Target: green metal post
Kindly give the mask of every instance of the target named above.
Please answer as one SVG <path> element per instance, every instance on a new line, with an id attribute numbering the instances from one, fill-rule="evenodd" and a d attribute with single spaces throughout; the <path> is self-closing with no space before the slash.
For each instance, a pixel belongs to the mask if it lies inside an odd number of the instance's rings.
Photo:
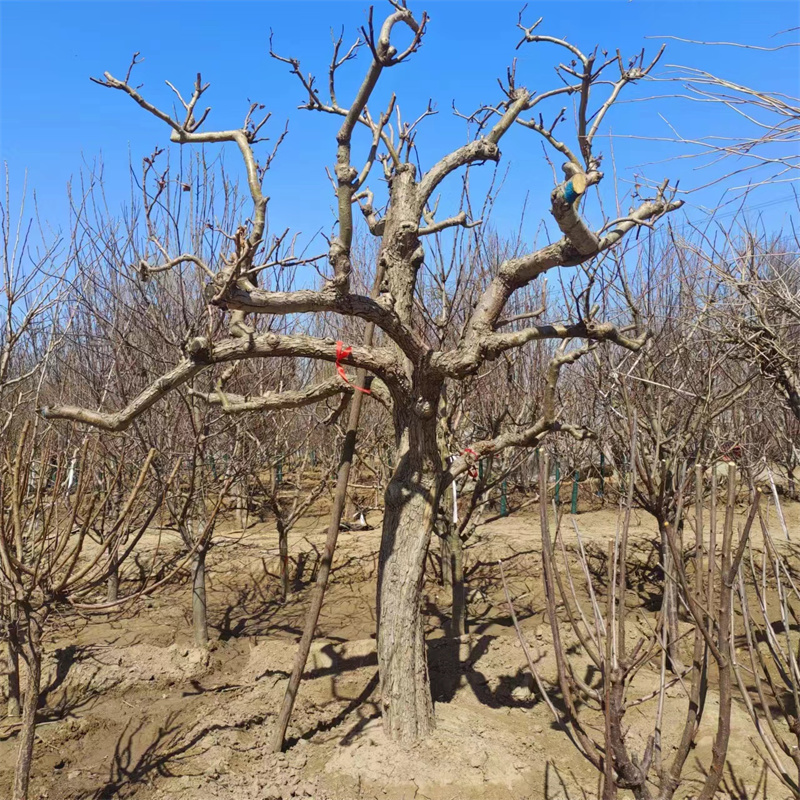
<path id="1" fill-rule="evenodd" d="M 500 513 L 501 517 L 508 517 L 507 487 L 507 480 L 502 481 L 501 494 Z"/>
<path id="2" fill-rule="evenodd" d="M 578 495 L 579 477 L 579 471 L 575 469 L 574 475 L 572 491 L 571 504 L 571 514 L 573 515 L 577 514 Z"/>
<path id="3" fill-rule="evenodd" d="M 276 464 L 276 484 L 281 485 L 283 481 L 283 460 L 281 457 Z"/>

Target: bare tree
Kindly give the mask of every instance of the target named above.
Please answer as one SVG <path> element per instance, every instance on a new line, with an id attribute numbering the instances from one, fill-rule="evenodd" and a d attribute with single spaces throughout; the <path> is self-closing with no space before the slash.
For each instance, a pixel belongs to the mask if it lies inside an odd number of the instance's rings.
<path id="1" fill-rule="evenodd" d="M 800 422 L 800 249 L 796 240 L 786 239 L 769 240 L 748 230 L 741 242 L 734 241 L 728 233 L 722 247 L 707 247 L 709 263 L 730 290 L 726 303 L 720 305 L 719 323 L 729 341 L 737 347 L 738 354 L 754 364 L 773 385 L 792 414 Z"/>
<path id="2" fill-rule="evenodd" d="M 319 468 L 319 476 L 311 474 L 311 452 L 307 445 L 308 436 L 314 427 L 307 416 L 295 415 L 300 430 L 293 430 L 292 421 L 278 411 L 271 423 L 275 434 L 269 442 L 260 441 L 261 464 L 267 467 L 264 480 L 255 475 L 255 485 L 260 498 L 275 520 L 278 539 L 280 598 L 285 604 L 290 594 L 290 579 L 289 534 L 299 521 L 330 487 L 333 469 L 324 452 L 314 456 Z M 287 473 L 291 459 L 294 478 L 290 486 Z M 294 438 L 293 446 L 289 443 Z"/>
<path id="3" fill-rule="evenodd" d="M 789 555 L 772 539 L 763 515 L 759 515 L 764 542 L 759 564 L 757 554 L 750 548 L 748 570 L 743 566 L 738 576 L 737 586 L 746 646 L 743 658 L 734 662 L 734 671 L 744 704 L 756 729 L 761 746 L 757 750 L 770 771 L 797 797 L 800 793 L 800 670 L 796 630 L 800 592 L 788 561 Z M 752 585 L 752 602 L 747 596 Z"/>
<path id="4" fill-rule="evenodd" d="M 8 432 L 14 420 L 21 426 L 19 411 L 35 407 L 42 371 L 50 355 L 60 342 L 64 331 L 62 305 L 69 287 L 68 279 L 74 267 L 73 254 L 57 235 L 48 239 L 43 232 L 39 218 L 27 218 L 24 194 L 17 214 L 10 208 L 11 180 L 6 170 L 4 199 L 0 202 L 0 234 L 3 240 L 0 255 L 0 435 Z M 58 268 L 52 266 L 60 261 Z"/>
<path id="5" fill-rule="evenodd" d="M 580 753 L 595 767 L 602 777 L 602 800 L 614 800 L 621 789 L 630 791 L 637 800 L 670 800 L 682 785 L 684 768 L 693 748 L 706 708 L 710 660 L 717 666 L 719 702 L 712 755 L 704 770 L 706 778 L 696 797 L 709 800 L 716 796 L 723 774 L 731 728 L 733 673 L 733 588 L 759 506 L 758 492 L 737 542 L 735 538 L 736 470 L 731 464 L 722 541 L 718 557 L 713 538 L 704 564 L 705 541 L 702 468 L 695 470 L 695 546 L 690 560 L 684 561 L 675 527 L 670 524 L 667 535 L 674 567 L 664 580 L 678 582 L 692 625 L 692 663 L 671 681 L 666 674 L 668 659 L 666 629 L 651 630 L 633 640 L 628 602 L 629 525 L 633 499 L 633 480 L 629 483 L 615 538 L 607 546 L 605 575 L 594 573 L 575 517 L 577 575 L 573 575 L 557 508 L 555 539 L 551 535 L 546 495 L 540 505 L 545 593 L 562 705 L 556 707 L 517 622 L 512 601 L 503 576 L 506 595 L 529 668 L 555 722 L 567 732 Z M 641 753 L 634 752 L 633 736 L 625 723 L 628 710 L 649 702 L 656 705 L 652 730 Z M 674 685 L 683 686 L 688 698 L 682 729 L 666 732 L 664 713 L 666 691 Z M 657 689 L 631 698 L 636 676 L 654 662 L 658 665 Z M 597 683 L 581 677 L 578 657 L 587 659 L 599 676 Z M 632 464 L 637 460 L 635 417 L 629 450 Z M 565 637 L 570 632 L 579 644 L 580 657 L 566 645 Z M 543 458 L 539 484 L 546 486 L 547 467 Z M 663 741 L 668 734 L 677 744 L 668 749 Z M 558 616 L 562 605 L 566 619 Z"/>
<path id="6" fill-rule="evenodd" d="M 748 394 L 754 371 L 740 369 L 733 356 L 734 349 L 714 325 L 713 307 L 719 281 L 706 273 L 702 259 L 672 235 L 659 241 L 655 236 L 626 286 L 641 323 L 651 335 L 646 347 L 634 357 L 614 350 L 598 351 L 593 370 L 587 372 L 586 394 L 594 392 L 596 409 L 601 413 L 600 438 L 621 471 L 628 473 L 634 485 L 634 501 L 652 515 L 658 525 L 660 566 L 665 576 L 674 571 L 668 534 L 670 529 L 681 531 L 678 521 L 680 501 L 692 480 L 692 470 L 683 469 L 684 463 L 712 465 L 738 447 L 732 409 Z M 671 666 L 678 674 L 683 670 L 678 631 L 680 606 L 677 582 L 665 580 L 660 624 L 665 626 Z M 629 451 L 630 419 L 638 418 L 636 469 L 623 463 Z"/>
<path id="7" fill-rule="evenodd" d="M 26 211 L 24 186 L 18 210 L 14 212 L 11 207 L 11 179 L 6 168 L 4 193 L 0 203 L 0 235 L 2 239 L 0 250 L 0 442 L 19 435 L 26 421 L 30 420 L 40 400 L 46 368 L 53 354 L 57 350 L 70 323 L 69 315 L 65 313 L 65 300 L 72 280 L 79 277 L 74 260 L 74 238 L 65 244 L 59 236 L 45 234 L 37 213 L 30 217 Z M 8 715 L 13 718 L 20 715 L 18 608 L 15 601 L 0 584 L 0 629 L 3 633 L 8 689 Z"/>
<path id="8" fill-rule="evenodd" d="M 589 293 L 575 307 L 576 319 L 529 325 L 521 320 L 499 331 L 510 297 L 550 270 L 585 264 L 617 246 L 629 232 L 651 224 L 679 206 L 666 180 L 628 212 L 593 229 L 581 215 L 581 198 L 603 179 L 594 139 L 622 89 L 646 76 L 655 62 L 583 52 L 572 44 L 520 24 L 524 43 L 550 43 L 566 52 L 569 63 L 558 65 L 562 83 L 537 95 L 517 83 L 516 71 L 510 68 L 501 101 L 470 116 L 478 135 L 422 171 L 415 164 L 418 122 L 392 122 L 399 110 L 393 97 L 380 115 L 367 109 L 383 73 L 414 55 L 423 39 L 428 17 L 416 17 L 403 3 L 397 3 L 378 29 L 371 20 L 352 49 L 335 44 L 326 97 L 301 70 L 298 60 L 272 54 L 288 66 L 304 87 L 304 108 L 339 117 L 334 182 L 337 200 L 337 228 L 328 252 L 329 271 L 321 288 L 280 291 L 256 285 L 287 264 L 298 264 L 298 256 L 265 237 L 267 200 L 261 184 L 274 152 L 258 158 L 255 151 L 265 120 L 254 121 L 258 105 L 250 107 L 241 128 L 203 131 L 209 112 L 197 108 L 209 86 L 198 77 L 187 100 L 175 90 L 186 115 L 179 119 L 158 108 L 132 85 L 130 68 L 122 80 L 107 73 L 97 83 L 122 92 L 171 129 L 170 140 L 181 145 L 235 143 L 243 157 L 252 203 L 248 221 L 227 233 L 233 251 L 211 263 L 194 252 L 177 252 L 153 237 L 159 263 L 142 262 L 146 275 L 191 263 L 208 279 L 208 303 L 232 312 L 229 338 L 220 336 L 217 327 L 186 342 L 186 357 L 117 412 L 107 413 L 67 405 L 42 409 L 45 417 L 71 419 L 108 430 L 122 430 L 169 393 L 211 367 L 245 359 L 287 357 L 334 362 L 345 377 L 348 367 L 364 368 L 380 378 L 390 395 L 397 454 L 386 494 L 378 586 L 378 653 L 385 730 L 391 738 L 412 742 L 429 734 L 434 724 L 419 600 L 426 557 L 440 492 L 475 460 L 509 447 L 535 446 L 548 431 L 575 431 L 556 416 L 555 404 L 545 404 L 538 417 L 512 432 L 475 442 L 446 469 L 437 446 L 437 419 L 443 386 L 477 373 L 482 365 L 513 349 L 544 340 L 611 342 L 635 351 L 644 343 L 644 332 L 599 319 Z M 429 336 L 417 303 L 424 283 L 425 237 L 445 229 L 472 224 L 464 208 L 447 218 L 437 217 L 435 195 L 446 179 L 459 169 L 500 158 L 499 142 L 516 123 L 532 130 L 564 158 L 563 177 L 551 192 L 549 205 L 562 236 L 539 248 L 496 264 L 481 284 L 474 307 L 454 344 L 440 348 Z M 260 332 L 246 323 L 244 315 L 332 314 L 374 323 L 382 339 L 371 347 L 296 333 Z M 380 240 L 377 268 L 385 270 L 384 290 L 376 300 L 352 290 L 353 207 L 358 202 L 371 233 Z M 556 137 L 557 110 L 552 126 L 538 113 L 548 100 L 576 97 L 576 148 Z M 362 83 L 351 102 L 342 104 L 336 81 L 338 69 L 366 48 L 368 64 Z M 367 183 L 378 160 L 389 188 L 384 213 L 379 215 Z M 586 347 L 562 350 L 549 369 L 548 381 L 554 390 L 561 367 L 578 359 Z M 354 164 L 353 139 L 357 128 L 367 131 L 371 141 L 361 166 Z M 391 41 L 398 25 L 411 31 L 411 44 L 401 52 Z M 303 403 L 318 400 L 330 387 L 317 384 L 300 391 Z"/>
<path id="9" fill-rule="evenodd" d="M 155 451 L 151 451 L 126 494 L 121 508 L 105 530 L 103 538 L 95 539 L 91 532 L 98 518 L 103 517 L 115 494 L 116 484 L 125 477 L 122 465 L 108 488 L 97 483 L 91 444 L 87 439 L 79 455 L 80 473 L 73 486 L 65 480 L 71 459 L 56 451 L 52 434 L 38 441 L 29 422 L 24 425 L 15 448 L 5 447 L 0 466 L 0 577 L 4 595 L 10 598 L 16 616 L 13 631 L 16 647 L 27 670 L 20 727 L 18 756 L 13 791 L 13 800 L 27 800 L 40 687 L 43 638 L 59 604 L 67 603 L 88 609 L 99 604 L 95 594 L 108 578 L 112 552 L 117 568 L 126 561 L 153 522 L 172 481 L 166 481 L 152 497 L 144 490 Z"/>

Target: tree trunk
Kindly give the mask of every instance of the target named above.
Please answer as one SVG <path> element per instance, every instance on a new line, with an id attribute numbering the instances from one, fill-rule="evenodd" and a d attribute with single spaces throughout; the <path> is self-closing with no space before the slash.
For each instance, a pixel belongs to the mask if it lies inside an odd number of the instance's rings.
<path id="1" fill-rule="evenodd" d="M 116 602 L 118 598 L 119 582 L 119 574 L 117 553 L 113 552 L 110 556 L 109 574 L 107 581 L 107 602 L 110 603 Z"/>
<path id="2" fill-rule="evenodd" d="M 192 607 L 194 638 L 195 646 L 205 648 L 208 643 L 208 634 L 206 588 L 206 559 L 207 551 L 204 545 L 197 549 L 192 561 Z"/>
<path id="3" fill-rule="evenodd" d="M 419 741 L 434 729 L 433 705 L 430 690 L 421 606 L 421 595 L 426 557 L 434 522 L 442 469 L 436 441 L 435 420 L 416 417 L 404 410 L 397 414 L 409 414 L 404 420 L 396 420 L 397 440 L 397 459 L 394 473 L 387 488 L 378 578 L 378 640 L 377 645 L 384 730 L 389 738 L 404 742 Z"/>
<path id="4" fill-rule="evenodd" d="M 451 592 L 451 636 L 458 637 L 464 635 L 466 631 L 466 608 L 463 551 L 463 543 L 456 526 L 452 525 L 449 529 L 446 548 L 448 559 L 448 569 L 449 585 Z"/>
<path id="5" fill-rule="evenodd" d="M 233 493 L 237 526 L 246 533 L 249 523 L 249 490 L 248 477 L 246 473 L 238 477 L 234 484 Z M 244 463 L 246 452 L 246 441 L 244 435 L 244 427 L 238 424 L 235 443 L 231 461 L 231 470 L 235 469 L 237 464 Z"/>
<path id="6" fill-rule="evenodd" d="M 7 625 L 8 636 L 6 653 L 7 657 L 7 682 L 8 694 L 7 715 L 12 718 L 19 717 L 21 712 L 19 666 L 19 637 L 15 606 L 12 602 L 10 609 L 12 616 Z"/>
<path id="7" fill-rule="evenodd" d="M 236 487 L 234 492 L 237 527 L 246 532 L 249 525 L 249 502 L 247 482 L 246 476 L 242 476 L 236 483 Z"/>
<path id="8" fill-rule="evenodd" d="M 118 598 L 119 582 L 119 576 L 118 553 L 119 542 L 116 542 L 109 553 L 109 570 L 107 582 L 107 602 L 111 603 L 116 602 Z M 123 508 L 123 499 L 121 486 L 118 485 L 113 489 L 111 510 L 114 519 L 118 520 Z M 112 462 L 116 468 L 116 462 Z"/>
<path id="9" fill-rule="evenodd" d="M 13 800 L 27 800 L 35 736 L 35 717 L 39 699 L 41 679 L 41 639 L 40 626 L 36 618 L 28 618 L 27 623 L 28 635 L 22 652 L 27 666 L 28 676 L 23 706 L 22 723 L 19 740 L 19 746 L 13 790 Z"/>
<path id="10" fill-rule="evenodd" d="M 440 537 L 440 561 L 442 581 L 443 587 L 451 594 L 453 583 L 452 558 L 449 545 L 450 535 L 450 525 L 448 524 Z"/>
<path id="11" fill-rule="evenodd" d="M 439 505 L 443 509 L 445 516 L 442 526 L 440 545 L 442 583 L 450 595 L 451 609 L 450 635 L 456 637 L 464 635 L 466 631 L 466 612 L 463 555 L 463 542 L 460 536 L 456 510 L 457 498 L 454 488 L 456 484 L 451 484 L 451 489 L 447 490 L 440 500 Z M 446 454 L 443 458 L 443 464 L 446 459 Z M 440 445 L 440 455 L 443 450 Z"/>
<path id="12" fill-rule="evenodd" d="M 353 461 L 364 393 L 357 391 L 351 401 L 347 428 L 342 448 L 327 535 L 322 554 L 316 565 L 316 580 L 298 649 L 283 700 L 272 743 L 272 752 L 282 752 L 286 733 L 320 615 L 338 538 L 351 468 Z M 371 346 L 374 333 L 374 323 L 368 322 L 365 330 L 364 345 Z M 355 385 L 363 389 L 368 388 L 366 372 L 359 368 Z M 379 267 L 376 273 L 373 297 L 378 293 L 384 271 Z"/>
<path id="13" fill-rule="evenodd" d="M 676 579 L 675 567 L 672 556 L 667 540 L 667 535 L 663 524 L 659 519 L 659 528 L 661 536 L 661 556 L 664 573 L 662 605 L 661 610 L 661 623 L 666 629 L 666 647 L 671 671 L 676 674 L 680 674 L 684 669 L 679 650 L 679 639 L 678 590 Z"/>
<path id="14" fill-rule="evenodd" d="M 279 517 L 277 523 L 277 527 L 279 543 L 280 575 L 281 591 L 281 600 L 284 604 L 288 598 L 289 590 L 289 562 L 288 535 L 285 527 Z"/>

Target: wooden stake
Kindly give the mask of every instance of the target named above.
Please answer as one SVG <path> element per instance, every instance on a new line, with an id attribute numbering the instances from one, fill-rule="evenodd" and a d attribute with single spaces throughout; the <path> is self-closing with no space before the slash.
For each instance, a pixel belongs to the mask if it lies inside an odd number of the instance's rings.
<path id="1" fill-rule="evenodd" d="M 355 391 L 351 400 L 348 423 L 338 470 L 336 488 L 326 540 L 304 628 L 272 741 L 272 752 L 278 753 L 283 750 L 285 737 L 319 618 L 335 551 L 342 516 L 347 498 L 347 490 L 354 454 L 364 392 Z M 366 371 L 359 368 L 354 384 L 362 389 L 368 389 Z M 364 345 L 369 348 L 372 344 L 375 326 L 370 321 L 365 328 Z M 372 296 L 377 296 L 383 276 L 383 270 L 378 267 Z"/>

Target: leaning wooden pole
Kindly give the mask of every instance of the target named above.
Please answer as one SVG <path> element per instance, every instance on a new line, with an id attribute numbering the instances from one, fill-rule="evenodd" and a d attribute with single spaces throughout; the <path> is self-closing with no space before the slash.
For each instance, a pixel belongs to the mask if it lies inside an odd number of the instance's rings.
<path id="1" fill-rule="evenodd" d="M 358 369 L 355 384 L 356 389 L 350 403 L 348 423 L 337 474 L 337 482 L 325 545 L 302 635 L 272 741 L 272 752 L 282 752 L 285 737 L 319 618 L 329 577 L 344 508 L 347 500 L 347 489 L 354 456 L 362 405 L 367 382 L 366 370 Z M 369 322 L 366 327 L 363 344 L 368 347 L 372 345 L 375 324 Z M 380 286 L 382 275 L 378 273 L 375 283 L 376 291 Z"/>

